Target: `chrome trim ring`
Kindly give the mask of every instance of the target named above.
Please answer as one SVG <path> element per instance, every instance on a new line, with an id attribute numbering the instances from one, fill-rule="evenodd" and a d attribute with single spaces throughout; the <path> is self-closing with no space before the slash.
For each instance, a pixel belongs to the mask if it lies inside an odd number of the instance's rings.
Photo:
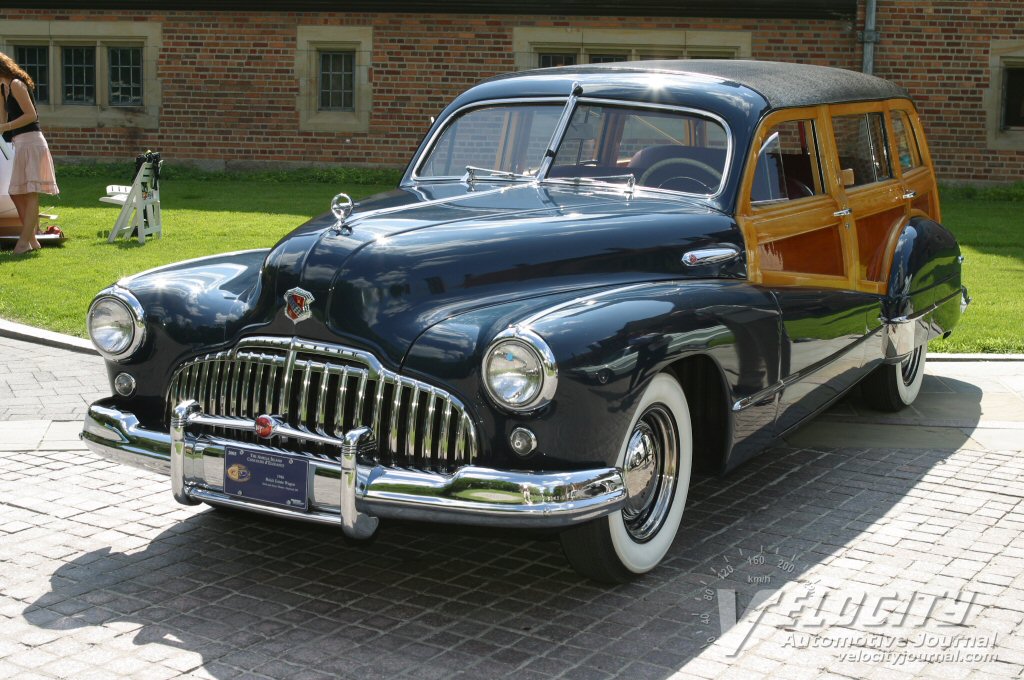
<path id="1" fill-rule="evenodd" d="M 131 357 L 142 345 L 146 338 L 145 312 L 140 302 L 130 291 L 116 284 L 99 292 L 92 302 L 87 313 L 87 328 L 90 338 L 97 350 L 104 358 L 114 361 L 123 361 Z M 124 306 L 132 317 L 133 336 L 131 341 L 125 349 L 117 353 L 110 353 L 105 351 L 93 340 L 91 323 L 89 321 L 97 304 L 106 299 L 112 299 Z"/>
<path id="2" fill-rule="evenodd" d="M 557 389 L 558 377 L 557 364 L 553 353 L 545 341 L 532 329 L 521 326 L 512 326 L 497 334 L 487 348 L 481 366 L 481 378 L 485 391 L 494 404 L 504 410 L 519 413 L 532 412 L 546 405 L 552 400 Z M 497 396 L 492 390 L 487 377 L 487 366 L 488 358 L 493 348 L 500 343 L 511 340 L 517 342 L 535 354 L 542 368 L 542 384 L 536 395 L 527 403 L 516 405 L 508 404 Z"/>
<path id="3" fill-rule="evenodd" d="M 637 422 L 628 440 L 624 468 L 624 481 L 629 496 L 621 511 L 624 525 L 631 538 L 638 543 L 646 542 L 658 533 L 669 514 L 678 476 L 679 440 L 673 417 L 665 405 L 655 404 L 647 409 Z"/>

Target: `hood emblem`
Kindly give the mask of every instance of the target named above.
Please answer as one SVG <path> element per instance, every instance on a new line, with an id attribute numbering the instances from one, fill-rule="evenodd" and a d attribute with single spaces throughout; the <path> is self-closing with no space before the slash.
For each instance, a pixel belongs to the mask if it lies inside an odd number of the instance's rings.
<path id="1" fill-rule="evenodd" d="M 293 323 L 297 323 L 308 318 L 312 315 L 311 308 L 311 304 L 315 299 L 311 293 L 300 288 L 296 287 L 289 290 L 284 294 L 285 304 L 285 314 Z"/>
<path id="2" fill-rule="evenodd" d="M 272 417 L 267 415 L 261 415 L 256 418 L 254 425 L 255 433 L 258 437 L 265 439 L 270 438 L 274 433 L 276 427 L 276 423 Z"/>

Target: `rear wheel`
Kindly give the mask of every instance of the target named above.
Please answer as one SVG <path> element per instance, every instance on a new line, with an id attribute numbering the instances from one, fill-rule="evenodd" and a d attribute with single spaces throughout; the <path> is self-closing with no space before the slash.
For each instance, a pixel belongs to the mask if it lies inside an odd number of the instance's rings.
<path id="1" fill-rule="evenodd" d="M 560 535 L 563 549 L 570 564 L 580 573 L 597 581 L 620 583 L 651 570 L 660 562 L 672 544 L 681 521 L 689 484 L 692 461 L 692 437 L 688 406 L 683 390 L 673 377 L 664 373 L 655 377 L 644 393 L 620 449 L 616 466 L 623 470 L 628 497 L 623 508 L 608 516 L 565 531 Z"/>
<path id="2" fill-rule="evenodd" d="M 896 412 L 910 405 L 918 396 L 924 376 L 927 353 L 927 343 L 921 343 L 904 360 L 896 364 L 884 364 L 875 369 L 862 383 L 861 392 L 867 405 L 879 411 Z"/>

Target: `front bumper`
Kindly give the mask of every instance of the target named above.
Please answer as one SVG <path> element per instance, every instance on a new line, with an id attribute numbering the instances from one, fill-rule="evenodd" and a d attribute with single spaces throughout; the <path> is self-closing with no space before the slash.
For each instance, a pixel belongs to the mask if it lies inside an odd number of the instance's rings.
<path id="1" fill-rule="evenodd" d="M 172 492 L 178 501 L 187 504 L 202 502 L 238 508 L 271 515 L 340 526 L 347 535 L 364 538 L 375 531 L 378 518 L 399 518 L 449 523 L 527 528 L 559 528 L 595 519 L 620 509 L 626 498 L 622 472 L 615 468 L 560 472 L 506 471 L 467 465 L 450 474 L 357 464 L 357 452 L 373 436 L 366 427 L 351 431 L 341 440 L 303 432 L 301 438 L 339 445 L 339 458 L 304 456 L 309 462 L 308 510 L 299 510 L 259 503 L 224 493 L 225 448 L 239 443 L 221 437 L 191 432 L 199 425 L 251 431 L 256 426 L 252 420 L 206 416 L 193 401 L 176 407 L 170 434 L 143 428 L 133 414 L 114 407 L 110 399 L 96 402 L 88 409 L 81 438 L 92 450 L 111 460 L 171 475 Z M 244 448 L 280 454 L 281 450 L 247 443 Z M 284 436 L 300 433 L 282 426 Z"/>

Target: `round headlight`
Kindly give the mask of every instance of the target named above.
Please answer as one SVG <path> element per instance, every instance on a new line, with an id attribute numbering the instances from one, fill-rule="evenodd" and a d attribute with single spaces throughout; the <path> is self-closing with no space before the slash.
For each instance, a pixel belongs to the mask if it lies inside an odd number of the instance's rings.
<path id="1" fill-rule="evenodd" d="M 487 392 L 498 405 L 517 411 L 532 410 L 548 402 L 552 398 L 557 380 L 557 371 L 552 353 L 542 339 L 534 333 L 524 329 L 512 328 L 501 333 L 489 347 L 483 361 L 483 380 Z"/>
<path id="2" fill-rule="evenodd" d="M 99 295 L 89 309 L 87 321 L 89 335 L 99 351 L 108 358 L 113 359 L 125 358 L 142 344 L 144 326 L 142 322 L 141 306 L 128 292 L 119 292 L 119 294 Z"/>

